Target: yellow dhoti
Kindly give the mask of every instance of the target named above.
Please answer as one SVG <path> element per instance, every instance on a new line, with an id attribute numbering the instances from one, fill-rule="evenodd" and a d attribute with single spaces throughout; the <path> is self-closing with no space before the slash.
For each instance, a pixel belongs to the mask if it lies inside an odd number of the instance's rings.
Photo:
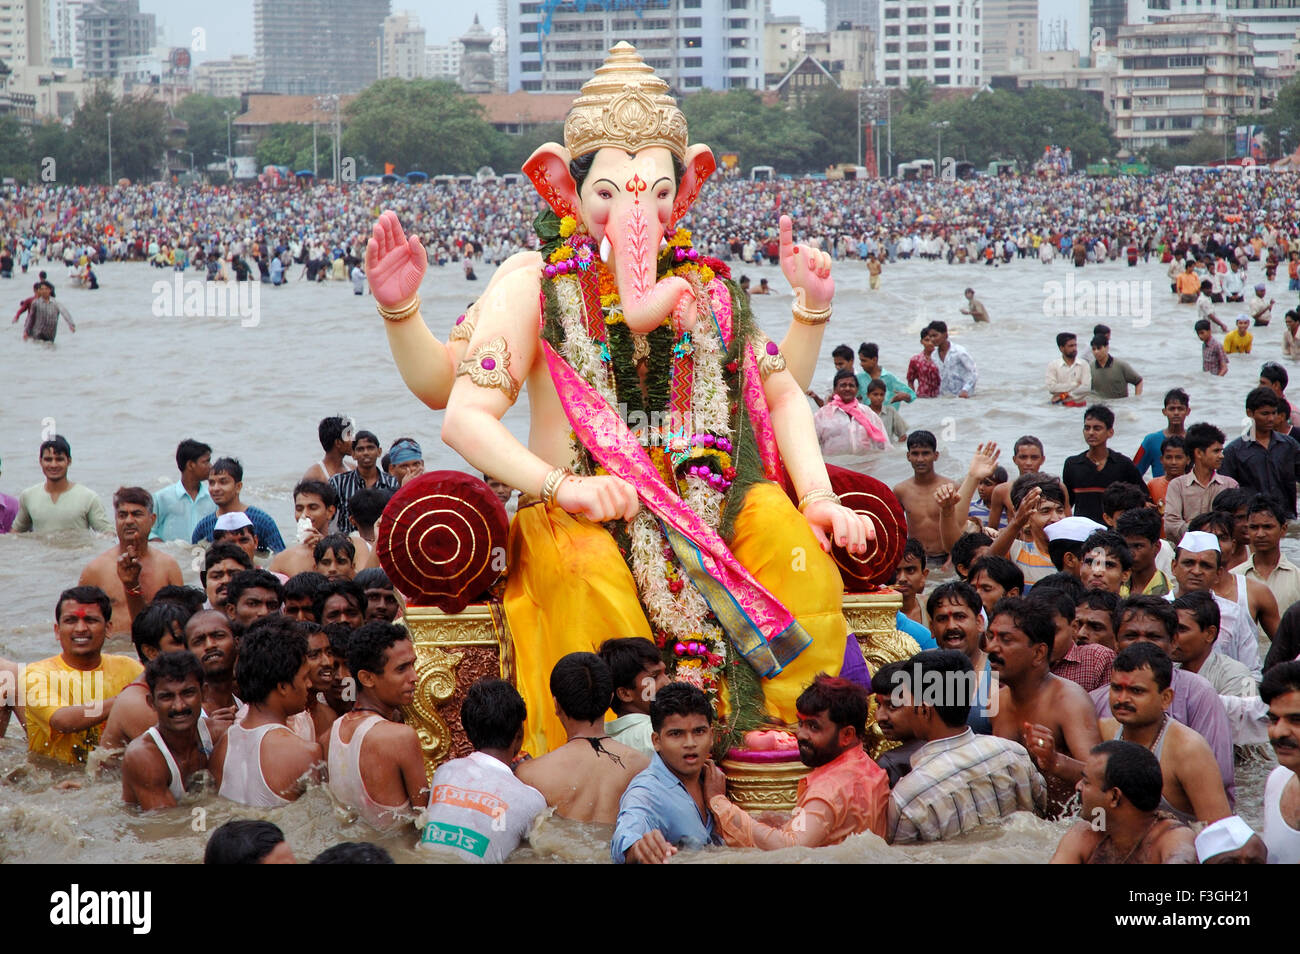
<path id="1" fill-rule="evenodd" d="M 631 573 L 612 536 L 602 527 L 558 509 L 539 504 L 521 509 L 510 527 L 508 579 L 503 603 L 513 639 L 518 688 L 529 709 L 523 749 L 536 757 L 565 742 L 565 733 L 556 715 L 549 688 L 550 670 L 559 659 L 572 652 L 594 652 L 605 639 L 621 637 L 653 638 Z M 790 611 L 812 639 L 812 643 L 775 678 L 762 681 L 768 712 L 792 723 L 795 719 L 794 700 L 818 672 L 839 673 L 849 632 L 841 610 L 842 580 L 832 559 L 822 551 L 809 526 L 777 485 L 765 482 L 752 487 L 736 520 L 732 551 L 739 562 Z"/>

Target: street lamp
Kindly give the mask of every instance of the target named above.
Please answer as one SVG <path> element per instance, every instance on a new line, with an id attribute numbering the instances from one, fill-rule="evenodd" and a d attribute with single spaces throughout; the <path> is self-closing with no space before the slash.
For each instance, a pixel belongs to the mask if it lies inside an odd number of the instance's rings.
<path id="1" fill-rule="evenodd" d="M 224 114 L 227 121 L 228 136 L 227 153 L 228 158 L 233 152 L 232 146 L 231 123 L 233 113 L 226 110 Z"/>
<path id="2" fill-rule="evenodd" d="M 942 164 L 942 153 L 941 144 L 942 130 L 950 125 L 950 121 L 940 121 L 929 124 L 933 127 L 937 129 L 937 147 L 936 174 L 939 174 Z"/>
<path id="3" fill-rule="evenodd" d="M 188 154 L 191 160 L 191 174 L 195 173 L 195 157 L 193 152 L 188 150 L 177 150 L 179 153 Z"/>
<path id="4" fill-rule="evenodd" d="M 112 114 L 111 110 L 106 112 L 107 124 L 108 156 L 108 184 L 111 189 L 113 184 L 112 163 L 111 122 Z"/>

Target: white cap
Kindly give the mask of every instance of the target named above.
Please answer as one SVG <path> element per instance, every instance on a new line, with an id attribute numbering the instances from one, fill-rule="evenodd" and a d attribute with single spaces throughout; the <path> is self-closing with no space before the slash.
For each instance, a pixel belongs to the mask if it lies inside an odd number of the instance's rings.
<path id="1" fill-rule="evenodd" d="M 1178 549 L 1193 553 L 1209 551 L 1221 552 L 1219 541 L 1216 535 L 1205 531 L 1188 531 L 1181 539 L 1178 545 Z"/>
<path id="2" fill-rule="evenodd" d="M 1208 859 L 1217 855 L 1238 850 L 1244 846 L 1256 833 L 1243 819 L 1236 815 L 1232 815 L 1214 822 L 1203 829 L 1195 838 L 1195 845 L 1199 862 L 1203 863 Z"/>
<path id="3" fill-rule="evenodd" d="M 214 526 L 214 531 L 229 532 L 252 526 L 252 521 L 244 511 L 232 512 L 218 516 Z"/>
<path id="4" fill-rule="evenodd" d="M 1044 534 L 1050 542 L 1057 540 L 1064 540 L 1082 543 L 1095 531 L 1108 529 L 1105 526 L 1089 518 L 1078 516 L 1071 516 L 1047 525 L 1044 529 Z"/>

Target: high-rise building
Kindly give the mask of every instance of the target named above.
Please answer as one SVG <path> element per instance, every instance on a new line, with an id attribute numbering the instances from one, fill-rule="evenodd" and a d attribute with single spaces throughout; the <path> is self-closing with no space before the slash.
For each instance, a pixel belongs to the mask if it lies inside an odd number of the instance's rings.
<path id="1" fill-rule="evenodd" d="M 463 52 L 463 47 L 459 39 L 453 39 L 446 45 L 431 45 L 426 47 L 426 76 L 435 79 L 458 81 L 460 68 L 460 59 Z"/>
<path id="2" fill-rule="evenodd" d="M 1114 47 L 1116 41 L 1118 28 L 1127 22 L 1146 22 L 1133 20 L 1129 16 L 1129 0 L 1089 0 L 1088 13 L 1088 48 L 1095 52 L 1103 42 L 1106 47 Z M 1154 0 L 1155 4 L 1174 2 L 1179 0 Z"/>
<path id="3" fill-rule="evenodd" d="M 763 88 L 763 27 L 766 8 L 763 0 L 585 0 L 580 4 L 572 0 L 510 0 L 506 29 L 510 91 L 576 92 L 603 62 L 609 48 L 622 39 L 634 44 L 647 63 L 679 94 L 705 89 Z"/>
<path id="4" fill-rule="evenodd" d="M 1038 50 L 1038 0 L 982 0 L 982 69 L 986 79 L 996 75 L 1012 74 L 1035 69 Z"/>
<path id="5" fill-rule="evenodd" d="M 390 12 L 390 0 L 254 0 L 255 57 L 258 69 L 258 87 L 265 92 L 306 95 L 358 92 L 378 79 L 382 54 L 383 23 Z"/>
<path id="6" fill-rule="evenodd" d="M 81 13 L 91 0 L 49 0 L 50 13 L 49 22 L 51 49 L 51 57 L 74 67 L 80 67 L 77 37 L 78 33 L 78 21 Z"/>
<path id="7" fill-rule="evenodd" d="M 823 0 L 826 11 L 826 32 L 833 32 L 846 23 L 851 27 L 868 27 L 875 31 L 879 31 L 880 19 L 880 0 Z"/>
<path id="8" fill-rule="evenodd" d="M 980 0 L 948 0 L 938 3 L 922 3 L 917 0 L 882 0 L 881 72 L 884 85 L 906 87 L 911 79 L 923 79 L 935 86 L 977 87 L 982 81 L 981 23 Z"/>
<path id="9" fill-rule="evenodd" d="M 256 63 L 252 57 L 245 55 L 234 55 L 230 59 L 220 60 L 208 60 L 198 65 L 195 71 L 194 91 L 220 98 L 232 98 L 256 89 Z"/>
<path id="10" fill-rule="evenodd" d="M 114 78 L 122 75 L 125 61 L 148 55 L 155 44 L 156 20 L 154 14 L 140 13 L 138 0 L 95 0 L 83 6 L 78 21 L 77 42 L 81 68 L 88 79 Z"/>
<path id="11" fill-rule="evenodd" d="M 45 65 L 50 54 L 47 22 L 48 12 L 45 0 L 0 0 L 0 62 L 4 62 L 11 70 L 30 66 L 37 67 Z"/>
<path id="12" fill-rule="evenodd" d="M 426 34 L 415 13 L 408 11 L 402 11 L 387 17 L 383 23 L 383 35 L 381 77 L 388 78 L 415 79 L 426 75 Z"/>

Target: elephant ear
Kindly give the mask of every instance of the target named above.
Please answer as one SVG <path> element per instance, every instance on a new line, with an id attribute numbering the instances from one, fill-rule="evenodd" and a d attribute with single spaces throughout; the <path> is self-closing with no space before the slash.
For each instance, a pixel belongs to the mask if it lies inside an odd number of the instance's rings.
<path id="1" fill-rule="evenodd" d="M 716 169 L 716 161 L 709 147 L 703 144 L 697 144 L 687 150 L 684 164 L 685 170 L 678 189 L 672 212 L 672 225 L 676 224 L 685 214 L 695 202 L 704 184 Z"/>
<path id="2" fill-rule="evenodd" d="M 578 201 L 576 186 L 569 170 L 570 155 L 568 150 L 558 143 L 548 142 L 539 147 L 523 164 L 522 170 L 529 178 L 540 195 L 559 217 L 570 216 L 577 217 Z"/>

